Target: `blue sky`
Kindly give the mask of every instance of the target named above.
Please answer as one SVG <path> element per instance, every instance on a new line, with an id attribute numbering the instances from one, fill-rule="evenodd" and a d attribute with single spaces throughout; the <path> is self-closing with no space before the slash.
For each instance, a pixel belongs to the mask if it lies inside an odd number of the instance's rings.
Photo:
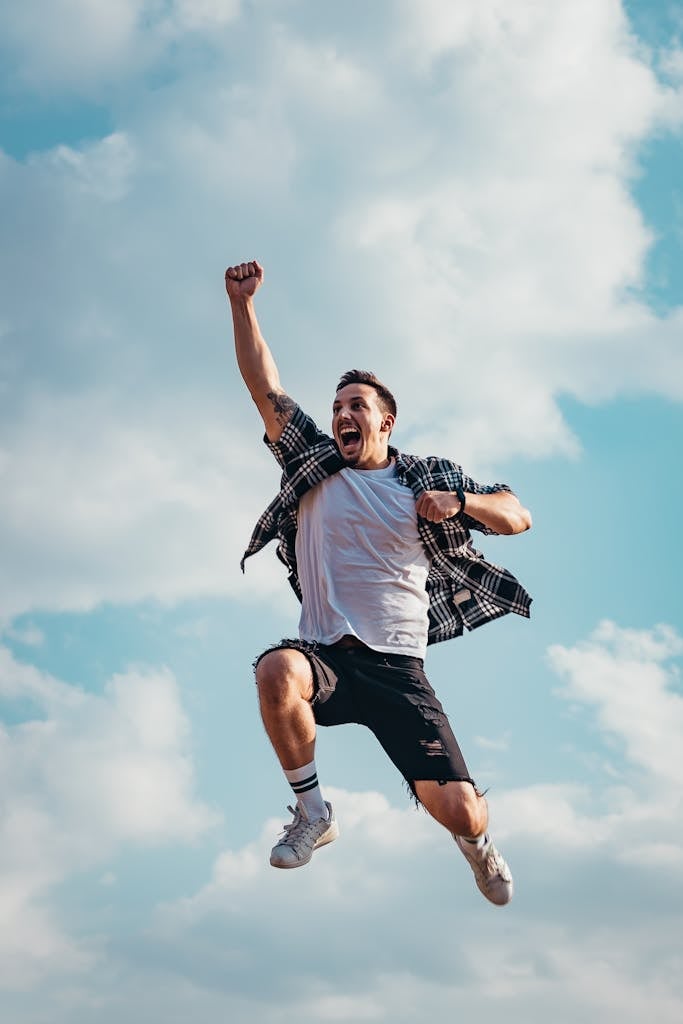
<path id="1" fill-rule="evenodd" d="M 482 0 L 317 4 L 310 0 L 53 0 L 0 8 L 0 565 L 0 907 L 0 1010 L 12 1024 L 96 1024 L 204 1021 L 409 1022 L 436 1014 L 476 1013 L 478 1021 L 679 1022 L 683 1008 L 679 947 L 683 920 L 681 613 L 680 452 L 683 433 L 683 196 L 680 185 L 683 115 L 683 19 L 676 3 L 608 0 Z M 510 482 L 534 514 L 534 531 L 517 538 L 482 538 L 480 548 L 515 572 L 535 596 L 530 623 L 512 616 L 429 652 L 428 668 L 476 778 L 490 789 L 492 831 L 516 874 L 517 897 L 503 912 L 484 903 L 453 843 L 407 800 L 400 780 L 370 737 L 351 727 L 322 733 L 318 770 L 340 818 L 342 837 L 301 872 L 274 872 L 266 860 L 291 798 L 258 721 L 250 665 L 257 652 L 295 628 L 297 607 L 271 549 L 238 570 L 251 526 L 277 488 L 278 471 L 260 442 L 261 424 L 236 371 L 222 277 L 226 264 L 256 257 L 267 270 L 258 311 L 288 391 L 325 425 L 336 379 L 352 365 L 368 366 L 389 382 L 400 403 L 395 443 L 406 451 L 449 455 L 479 479 Z"/>

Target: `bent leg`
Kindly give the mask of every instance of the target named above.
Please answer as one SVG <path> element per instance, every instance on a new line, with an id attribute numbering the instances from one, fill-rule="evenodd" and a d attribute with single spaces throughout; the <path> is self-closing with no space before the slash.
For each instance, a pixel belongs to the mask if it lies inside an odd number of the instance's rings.
<path id="1" fill-rule="evenodd" d="M 255 673 L 261 714 L 265 729 L 283 769 L 292 770 L 313 760 L 316 734 L 316 724 L 310 702 L 314 691 L 312 670 L 309 661 L 302 652 L 292 648 L 279 648 L 264 654 L 258 662 Z"/>
<path id="2" fill-rule="evenodd" d="M 256 677 L 261 715 L 267 733 L 286 776 L 297 798 L 292 822 L 284 827 L 284 833 L 271 851 L 270 863 L 273 867 L 291 869 L 308 864 L 315 850 L 335 840 L 339 833 L 332 806 L 323 799 L 318 782 L 314 759 L 316 725 L 311 703 L 314 693 L 313 671 L 307 657 L 296 648 L 277 648 L 262 656 L 256 666 Z"/>
<path id="3" fill-rule="evenodd" d="M 441 786 L 438 782 L 416 781 L 414 785 L 416 794 L 432 817 L 449 830 L 473 871 L 476 884 L 480 891 L 491 903 L 501 906 L 510 902 L 513 894 L 513 879 L 507 863 L 496 848 L 487 832 L 488 822 L 488 813 L 486 801 L 470 782 L 449 782 Z"/>
<path id="4" fill-rule="evenodd" d="M 443 784 L 430 780 L 416 780 L 413 784 L 417 797 L 429 814 L 455 836 L 474 837 L 480 836 L 486 831 L 488 824 L 488 809 L 485 797 L 477 792 L 473 784 L 468 781 L 450 781 Z"/>

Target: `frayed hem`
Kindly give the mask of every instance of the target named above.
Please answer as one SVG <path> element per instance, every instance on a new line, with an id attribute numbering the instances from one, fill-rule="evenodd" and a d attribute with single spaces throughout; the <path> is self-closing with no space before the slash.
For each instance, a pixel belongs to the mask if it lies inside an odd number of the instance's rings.
<path id="1" fill-rule="evenodd" d="M 254 673 L 263 657 L 274 651 L 285 649 L 293 649 L 298 650 L 306 656 L 316 654 L 320 646 L 316 642 L 303 640 L 299 638 L 285 638 L 280 641 L 271 645 L 257 656 L 252 665 Z"/>
<path id="2" fill-rule="evenodd" d="M 430 779 L 416 779 L 411 782 L 405 779 L 403 781 L 403 785 L 407 792 L 416 809 L 421 809 L 428 813 L 422 802 L 417 795 L 415 788 L 415 783 L 422 781 L 435 781 L 441 786 L 445 785 L 451 782 L 467 782 L 471 784 L 475 792 L 478 797 L 484 797 L 489 792 L 488 788 L 481 791 L 473 779 L 469 777 L 464 778 Z"/>

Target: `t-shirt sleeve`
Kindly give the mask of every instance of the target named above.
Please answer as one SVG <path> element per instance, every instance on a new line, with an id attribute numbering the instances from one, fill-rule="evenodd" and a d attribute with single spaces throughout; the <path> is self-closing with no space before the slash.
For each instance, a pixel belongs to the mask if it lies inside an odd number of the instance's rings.
<path id="1" fill-rule="evenodd" d="M 272 443 L 265 434 L 263 441 L 276 459 L 281 468 L 285 470 L 290 460 L 321 441 L 329 440 L 329 436 L 320 430 L 312 418 L 297 405 L 291 417 L 278 440 Z"/>

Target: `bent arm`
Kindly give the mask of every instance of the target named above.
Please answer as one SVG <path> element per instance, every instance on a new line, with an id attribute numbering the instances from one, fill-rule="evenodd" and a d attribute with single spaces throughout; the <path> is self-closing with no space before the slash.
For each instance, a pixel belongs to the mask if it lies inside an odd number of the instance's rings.
<path id="1" fill-rule="evenodd" d="M 257 261 L 228 268 L 225 274 L 226 290 L 231 308 L 237 363 L 243 379 L 261 415 L 268 438 L 271 442 L 278 441 L 297 404 L 287 395 L 281 385 L 278 369 L 272 354 L 260 330 L 254 303 L 254 295 L 263 280 L 263 271 Z"/>
<path id="2" fill-rule="evenodd" d="M 500 491 L 483 495 L 465 491 L 465 513 L 499 534 L 508 535 L 519 534 L 531 528 L 532 524 L 532 518 L 529 510 L 522 506 L 516 495 L 509 491 Z"/>
<path id="3" fill-rule="evenodd" d="M 532 521 L 530 512 L 522 506 L 517 497 L 511 491 L 499 491 L 491 493 L 481 493 L 465 492 L 465 513 L 498 534 L 509 535 L 521 533 L 531 528 Z M 462 504 L 456 492 L 440 491 L 425 491 L 416 502 L 416 510 L 418 514 L 432 522 L 439 522 L 456 515 L 462 510 Z"/>

